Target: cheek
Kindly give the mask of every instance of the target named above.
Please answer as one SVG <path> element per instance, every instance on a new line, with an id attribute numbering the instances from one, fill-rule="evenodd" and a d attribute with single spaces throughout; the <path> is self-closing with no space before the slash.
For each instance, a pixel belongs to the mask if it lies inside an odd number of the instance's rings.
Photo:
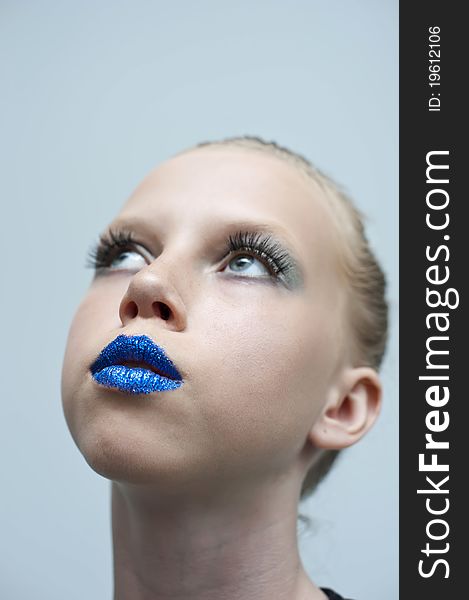
<path id="1" fill-rule="evenodd" d="M 98 280 L 92 284 L 86 295 L 78 307 L 72 321 L 69 332 L 67 344 L 67 352 L 70 345 L 75 357 L 79 358 L 91 351 L 93 355 L 100 346 L 100 338 L 105 340 L 109 333 L 122 325 L 119 316 L 120 302 L 128 286 L 128 281 L 116 279 L 112 285 L 106 285 Z"/>
<path id="2" fill-rule="evenodd" d="M 109 293 L 103 294 L 92 290 L 88 292 L 76 311 L 69 330 L 64 362 L 64 368 L 72 370 L 81 369 L 84 361 L 93 358 L 100 341 L 100 336 L 105 337 L 108 332 L 119 325 L 119 317 L 118 313 L 119 305 L 114 299 L 116 295 Z"/>
<path id="3" fill-rule="evenodd" d="M 110 331 L 118 327 L 120 322 L 118 313 L 120 296 L 111 290 L 107 291 L 92 286 L 78 307 L 72 320 L 68 334 L 62 367 L 61 384 L 63 404 L 67 419 L 72 418 L 73 404 L 74 395 L 82 384 L 88 372 L 89 365 L 96 356 L 97 349 L 102 347 Z"/>
<path id="4" fill-rule="evenodd" d="M 207 395 L 201 402 L 207 423 L 217 424 L 211 430 L 211 436 L 219 435 L 218 444 L 243 444 L 243 453 L 265 458 L 276 456 L 277 467 L 280 461 L 288 461 L 304 444 L 308 431 L 320 412 L 325 399 L 332 359 L 331 347 L 332 343 L 325 316 L 302 301 L 283 303 L 275 302 L 249 302 L 241 309 L 212 311 L 213 324 L 205 333 L 198 361 L 211 376 L 199 379 Z"/>

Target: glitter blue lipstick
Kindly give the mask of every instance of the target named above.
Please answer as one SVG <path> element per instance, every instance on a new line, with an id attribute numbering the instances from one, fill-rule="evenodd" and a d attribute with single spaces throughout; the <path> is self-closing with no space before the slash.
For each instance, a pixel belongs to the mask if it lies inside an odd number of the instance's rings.
<path id="1" fill-rule="evenodd" d="M 168 358 L 163 349 L 156 344 L 146 335 L 134 336 L 120 335 L 105 347 L 89 369 L 95 381 L 104 386 L 117 389 L 132 394 L 145 394 L 176 389 L 182 385 L 183 381 L 181 376 L 173 362 Z"/>

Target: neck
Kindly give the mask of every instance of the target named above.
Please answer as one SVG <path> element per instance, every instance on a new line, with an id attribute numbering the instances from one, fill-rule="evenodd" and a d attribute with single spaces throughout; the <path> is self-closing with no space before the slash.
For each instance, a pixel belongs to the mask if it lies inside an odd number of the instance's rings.
<path id="1" fill-rule="evenodd" d="M 199 500 L 150 496 L 143 487 L 112 483 L 112 520 L 114 567 L 114 600 L 256 600 L 321 600 L 326 597 L 308 578 L 302 566 L 298 551 L 296 522 L 297 506 L 279 493 L 273 502 L 266 493 L 261 497 L 232 496 L 219 499 L 212 497 Z"/>

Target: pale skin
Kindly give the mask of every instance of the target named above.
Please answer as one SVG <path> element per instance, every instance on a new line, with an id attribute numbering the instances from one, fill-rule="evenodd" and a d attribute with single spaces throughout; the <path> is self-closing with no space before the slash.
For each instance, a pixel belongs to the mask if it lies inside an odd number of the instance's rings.
<path id="1" fill-rule="evenodd" d="M 110 226 L 131 231 L 139 244 L 93 280 L 76 313 L 69 332 L 62 373 L 62 394 L 65 417 L 73 439 L 92 469 L 112 482 L 112 518 L 115 600 L 325 600 L 325 594 L 308 577 L 299 558 L 296 525 L 301 484 L 308 469 L 323 448 L 341 449 L 358 441 L 374 423 L 381 405 L 381 383 L 374 369 L 353 363 L 347 320 L 347 291 L 341 278 L 332 217 L 318 187 L 294 167 L 275 157 L 248 149 L 211 147 L 180 154 L 157 167 L 139 186 Z M 97 384 L 88 369 L 103 347 L 120 334 L 149 336 L 166 351 L 185 381 L 179 389 L 136 396 Z M 294 257 L 298 272 L 291 286 L 270 277 L 268 268 L 259 257 L 238 262 L 222 253 L 227 235 L 243 230 L 270 231 Z"/>

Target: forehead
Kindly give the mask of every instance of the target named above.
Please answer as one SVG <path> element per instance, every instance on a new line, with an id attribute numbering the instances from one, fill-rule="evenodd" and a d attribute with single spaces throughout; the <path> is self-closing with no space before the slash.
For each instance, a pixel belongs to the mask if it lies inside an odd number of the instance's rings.
<path id="1" fill-rule="evenodd" d="M 318 185 L 295 167 L 276 157 L 248 149 L 211 147 L 195 150 L 178 155 L 155 168 L 138 187 L 124 206 L 117 220 L 121 223 L 145 222 L 146 226 L 152 228 L 162 239 L 173 231 L 184 230 L 187 236 L 193 233 L 204 235 L 217 228 L 242 223 L 269 229 L 276 233 L 292 247 L 301 260 L 331 266 L 336 263 L 336 244 L 332 241 L 334 227 L 331 215 Z"/>

